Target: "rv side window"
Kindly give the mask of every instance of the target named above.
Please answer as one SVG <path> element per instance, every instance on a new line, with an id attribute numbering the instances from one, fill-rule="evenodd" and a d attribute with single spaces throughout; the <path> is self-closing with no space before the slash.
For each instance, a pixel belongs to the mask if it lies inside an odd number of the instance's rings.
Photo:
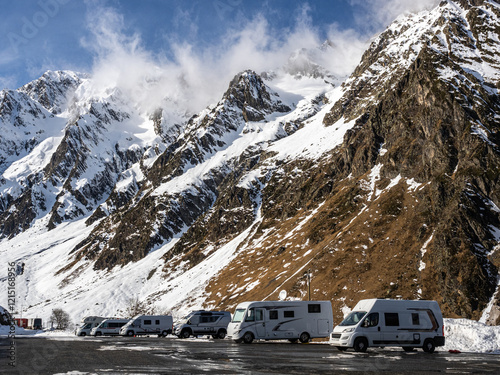
<path id="1" fill-rule="evenodd" d="M 247 316 L 245 320 L 246 321 L 255 321 L 254 309 L 252 308 L 248 310 Z"/>
<path id="2" fill-rule="evenodd" d="M 384 313 L 385 318 L 385 322 L 386 326 L 399 326 L 399 318 L 398 313 Z"/>
<path id="3" fill-rule="evenodd" d="M 294 316 L 294 311 L 284 311 L 284 317 L 287 318 L 293 318 Z"/>
<path id="4" fill-rule="evenodd" d="M 278 319 L 278 311 L 276 310 L 270 310 L 269 313 L 269 318 L 270 320 L 274 320 Z"/>
<path id="5" fill-rule="evenodd" d="M 308 304 L 308 313 L 321 313 L 321 305 L 319 304 Z"/>
<path id="6" fill-rule="evenodd" d="M 152 325 L 151 320 L 144 320 L 144 325 L 151 325 L 151 323 Z"/>
<path id="7" fill-rule="evenodd" d="M 160 325 L 160 320 L 155 320 L 155 324 L 158 325 Z"/>
<path id="8" fill-rule="evenodd" d="M 258 321 L 262 321 L 264 319 L 263 314 L 264 316 L 263 311 L 265 311 L 261 309 L 257 309 L 256 311 L 255 309 L 255 319 Z"/>
<path id="9" fill-rule="evenodd" d="M 419 316 L 419 314 L 417 313 L 412 313 L 412 324 L 415 325 L 420 325 Z"/>

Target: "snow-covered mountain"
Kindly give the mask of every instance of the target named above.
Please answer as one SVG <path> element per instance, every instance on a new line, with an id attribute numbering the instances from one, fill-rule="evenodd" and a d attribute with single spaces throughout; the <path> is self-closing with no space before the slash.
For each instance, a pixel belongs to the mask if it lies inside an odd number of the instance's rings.
<path id="1" fill-rule="evenodd" d="M 308 272 L 312 274 L 312 298 L 332 300 L 336 321 L 361 298 L 392 297 L 437 299 L 446 314 L 496 322 L 500 232 L 499 137 L 500 5 L 492 1 L 445 1 L 433 10 L 400 17 L 372 42 L 352 75 L 342 83 L 318 63 L 328 42 L 319 48 L 298 50 L 283 67 L 261 75 L 249 70 L 237 74 L 218 102 L 190 117 L 173 115 L 168 103 L 148 114 L 117 88 L 97 89 L 91 76 L 65 71 L 51 72 L 17 90 L 1 91 L 0 118 L 3 133 L 0 139 L 0 252 L 2 259 L 25 263 L 24 273 L 17 278 L 18 307 L 28 315 L 49 316 L 52 308 L 63 307 L 77 320 L 84 315 L 120 315 L 135 297 L 157 311 L 172 311 L 176 316 L 195 308 L 232 308 L 242 300 L 275 299 L 282 288 L 293 298 L 306 297 Z M 0 272 L 0 283 L 7 283 L 5 270 Z"/>

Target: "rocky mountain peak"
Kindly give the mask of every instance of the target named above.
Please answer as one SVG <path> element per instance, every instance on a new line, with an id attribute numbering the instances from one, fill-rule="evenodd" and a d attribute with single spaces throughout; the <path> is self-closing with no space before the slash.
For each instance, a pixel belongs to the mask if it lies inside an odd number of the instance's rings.
<path id="1" fill-rule="evenodd" d="M 274 92 L 266 85 L 258 74 L 251 70 L 247 70 L 235 76 L 231 81 L 228 89 L 224 95 L 224 98 L 232 102 L 243 111 L 244 121 L 260 121 L 264 119 L 266 115 L 275 112 L 289 112 L 291 109 L 280 101 L 278 94 Z"/>
<path id="2" fill-rule="evenodd" d="M 86 74 L 69 71 L 47 71 L 39 78 L 21 87 L 18 91 L 25 93 L 31 98 L 45 107 L 50 112 L 54 114 L 58 114 L 62 112 L 68 100 L 68 96 L 71 95 L 82 82 L 82 80 L 88 77 Z"/>

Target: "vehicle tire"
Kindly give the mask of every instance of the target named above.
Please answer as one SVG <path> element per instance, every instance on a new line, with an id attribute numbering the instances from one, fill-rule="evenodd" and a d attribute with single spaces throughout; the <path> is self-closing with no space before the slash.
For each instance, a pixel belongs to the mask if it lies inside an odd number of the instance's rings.
<path id="1" fill-rule="evenodd" d="M 423 348 L 422 346 L 424 352 L 430 353 L 434 353 L 435 349 L 435 344 L 433 339 L 427 338 L 424 342 Z"/>
<path id="2" fill-rule="evenodd" d="M 166 337 L 168 335 L 168 331 L 164 330 L 165 331 L 162 331 L 161 335 L 162 337 Z"/>
<path id="3" fill-rule="evenodd" d="M 291 343 L 297 343 L 298 341 L 298 339 L 296 338 L 292 338 L 294 339 L 289 339 L 287 340 Z"/>
<path id="4" fill-rule="evenodd" d="M 97 331 L 95 335 L 96 336 L 102 336 L 102 332 L 98 331 Z"/>
<path id="5" fill-rule="evenodd" d="M 301 333 L 299 337 L 299 341 L 302 343 L 306 343 L 310 341 L 310 335 L 306 332 L 302 332 L 304 333 Z"/>
<path id="6" fill-rule="evenodd" d="M 414 350 L 414 348 L 412 347 L 402 347 L 405 352 L 413 352 Z"/>
<path id="7" fill-rule="evenodd" d="M 134 331 L 128 330 L 130 331 L 127 331 L 126 335 L 129 337 L 132 337 L 134 335 Z"/>
<path id="8" fill-rule="evenodd" d="M 253 334 L 250 332 L 246 332 L 243 337 L 243 342 L 246 344 L 251 344 L 253 342 L 254 338 Z"/>
<path id="9" fill-rule="evenodd" d="M 84 332 L 80 333 L 80 336 L 84 337 L 85 335 L 86 337 L 86 333 Z"/>
<path id="10" fill-rule="evenodd" d="M 184 329 L 183 331 L 182 329 L 180 336 L 181 338 L 185 338 L 186 339 L 190 337 L 191 333 L 189 329 Z"/>
<path id="11" fill-rule="evenodd" d="M 357 352 L 366 352 L 366 351 L 368 347 L 368 343 L 365 337 L 359 337 L 355 339 L 354 344 L 354 350 Z"/>
<path id="12" fill-rule="evenodd" d="M 216 337 L 216 338 L 220 339 L 224 339 L 226 336 L 226 330 L 224 329 L 220 329 L 217 334 Z"/>
<path id="13" fill-rule="evenodd" d="M 345 347 L 337 346 L 337 349 L 340 351 L 345 351 L 349 348 Z"/>

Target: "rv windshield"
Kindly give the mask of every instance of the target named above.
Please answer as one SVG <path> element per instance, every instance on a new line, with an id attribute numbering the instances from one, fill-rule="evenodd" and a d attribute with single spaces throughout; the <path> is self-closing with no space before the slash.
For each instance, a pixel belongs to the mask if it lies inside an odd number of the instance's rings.
<path id="1" fill-rule="evenodd" d="M 366 312 L 364 311 L 354 311 L 356 312 L 352 312 L 338 325 L 341 326 L 349 326 L 358 324 L 361 320 L 366 314 Z"/>
<path id="2" fill-rule="evenodd" d="M 233 316 L 232 322 L 235 323 L 242 322 L 245 315 L 246 309 L 236 309 L 236 310 Z"/>

